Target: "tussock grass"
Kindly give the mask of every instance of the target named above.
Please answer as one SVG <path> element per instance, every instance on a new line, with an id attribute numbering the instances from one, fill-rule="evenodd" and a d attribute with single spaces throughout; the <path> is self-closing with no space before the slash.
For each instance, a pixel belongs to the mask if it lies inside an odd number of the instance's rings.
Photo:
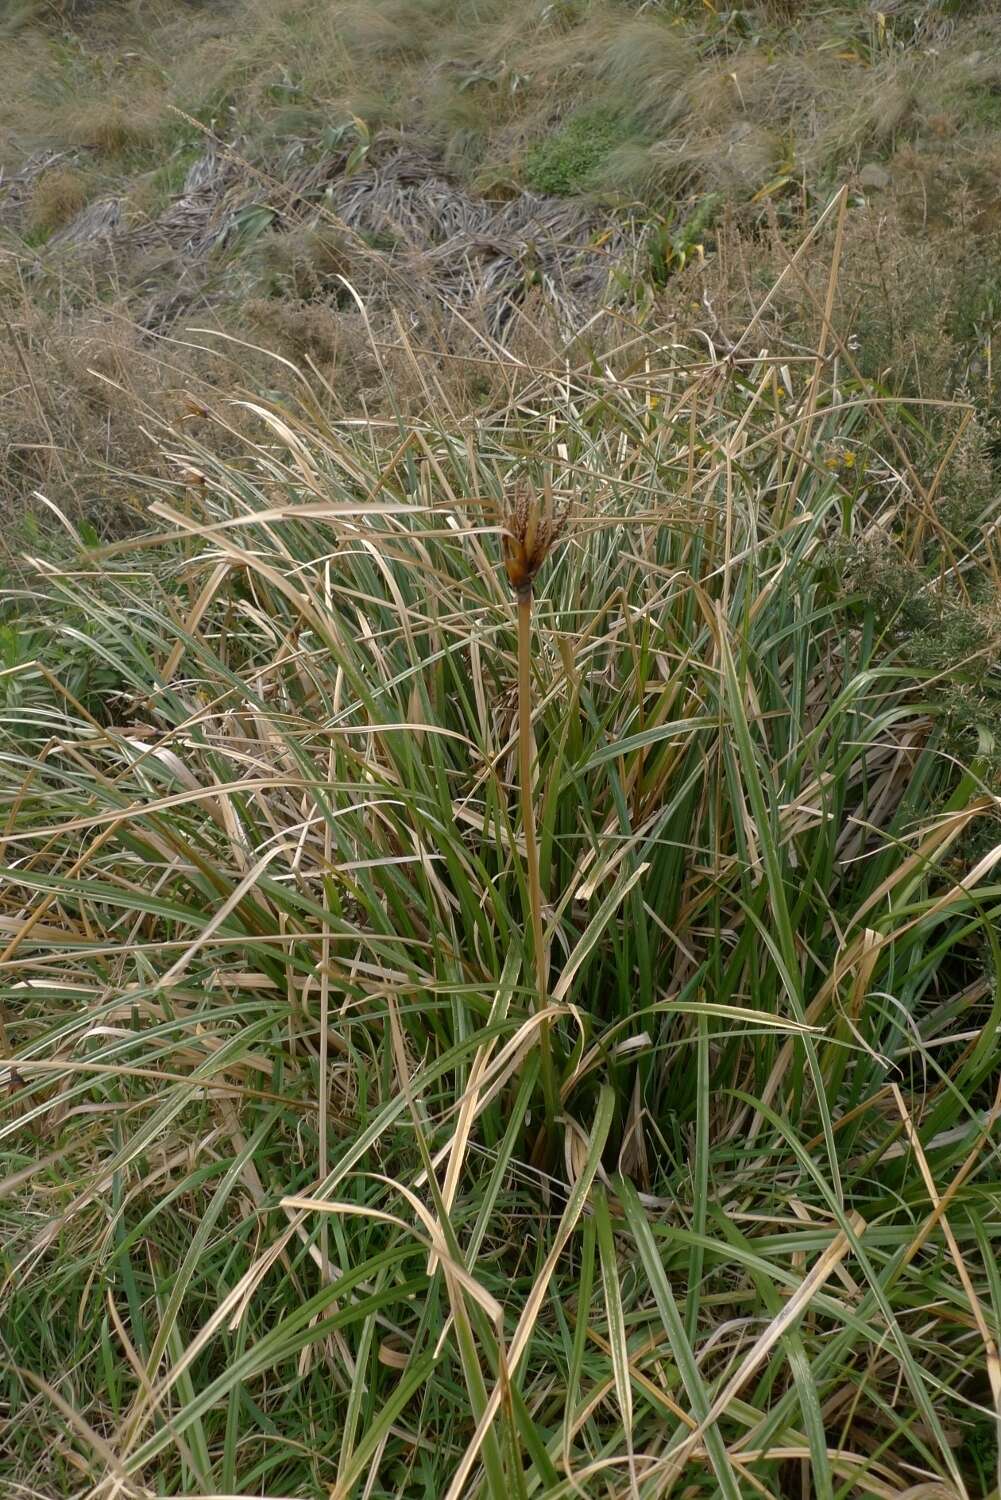
<path id="1" fill-rule="evenodd" d="M 936 511 L 920 405 L 888 404 L 851 373 L 845 344 L 827 329 L 821 357 L 705 353 L 635 335 L 606 364 L 506 370 L 508 397 L 473 427 L 431 400 L 422 418 L 333 420 L 293 369 L 286 400 L 212 401 L 157 437 L 177 479 L 154 482 L 148 534 L 106 549 L 49 547 L 7 598 L 0 771 L 5 799 L 0 963 L 5 1081 L 0 1448 L 9 1482 L 46 1494 L 899 1496 L 993 1494 L 996 1462 L 999 1182 L 996 1151 L 998 839 L 971 856 L 969 839 L 994 825 L 997 798 L 947 750 L 937 699 L 870 591 L 845 591 L 838 546 L 891 537 L 928 597 L 991 574 L 980 532 L 958 554 Z"/>
<path id="2" fill-rule="evenodd" d="M 49 7 L 24 13 L 12 41 L 9 87 L 0 103 L 0 155 L 9 160 L 43 143 L 64 146 L 68 138 L 116 159 L 130 152 L 155 156 L 171 123 L 166 106 L 177 106 L 280 169 L 284 154 L 321 151 L 327 131 L 355 113 L 375 127 L 402 129 L 473 180 L 519 181 L 526 150 L 541 144 L 580 108 L 626 113 L 649 146 L 679 150 L 707 168 L 703 190 L 713 190 L 713 158 L 726 155 L 735 131 L 771 132 L 781 138 L 792 175 L 825 198 L 830 181 L 868 153 L 889 156 L 906 143 L 925 153 L 930 180 L 940 168 L 964 177 L 994 149 L 998 18 L 982 11 L 920 4 L 875 9 L 853 5 L 623 6 L 614 0 L 578 4 L 449 0 L 338 0 L 335 5 L 238 0 L 225 27 L 212 8 L 160 0 L 140 13 L 111 3 L 80 7 L 57 18 Z M 733 183 L 737 199 L 752 195 L 770 181 L 766 175 Z"/>
<path id="3" fill-rule="evenodd" d="M 31 197 L 29 212 L 29 219 L 32 231 L 46 233 L 64 226 L 86 205 L 89 195 L 89 184 L 83 174 L 70 168 L 54 168 L 44 173 L 35 185 Z"/>
<path id="4" fill-rule="evenodd" d="M 88 148 L 106 157 L 121 157 L 127 153 L 140 151 L 154 142 L 166 123 L 166 117 L 155 111 L 144 114 L 138 113 L 135 105 L 113 99 L 88 105 L 70 117 L 67 127 L 69 138 L 74 144 Z"/>
<path id="5" fill-rule="evenodd" d="M 611 24 L 603 42 L 598 65 L 602 76 L 632 114 L 637 124 L 649 134 L 659 133 L 671 127 L 685 108 L 685 86 L 697 64 L 697 52 L 689 39 L 679 28 L 668 26 L 655 16 L 647 15 Z"/>

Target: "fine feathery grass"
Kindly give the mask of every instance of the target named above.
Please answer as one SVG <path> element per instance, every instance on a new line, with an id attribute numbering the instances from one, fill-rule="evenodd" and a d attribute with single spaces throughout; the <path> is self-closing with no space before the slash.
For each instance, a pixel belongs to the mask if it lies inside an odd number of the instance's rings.
<path id="1" fill-rule="evenodd" d="M 17 1496 L 676 1496 L 969 1497 L 997 1494 L 1000 1173 L 996 1147 L 1000 833 L 984 735 L 961 764 L 934 673 L 912 664 L 873 592 L 849 592 L 839 560 L 847 549 L 897 548 L 930 609 L 974 607 L 992 568 L 986 512 L 955 536 L 936 509 L 943 452 L 927 443 L 928 407 L 885 402 L 854 375 L 848 348 L 827 328 L 824 359 L 735 352 L 722 364 L 651 338 L 578 370 L 514 371 L 511 399 L 474 429 L 445 420 L 329 421 L 292 370 L 287 399 L 226 404 L 160 439 L 178 482 L 156 481 L 148 534 L 98 551 L 75 538 L 26 561 L 5 602 L 2 732 L 2 1009 L 0 1475 Z"/>

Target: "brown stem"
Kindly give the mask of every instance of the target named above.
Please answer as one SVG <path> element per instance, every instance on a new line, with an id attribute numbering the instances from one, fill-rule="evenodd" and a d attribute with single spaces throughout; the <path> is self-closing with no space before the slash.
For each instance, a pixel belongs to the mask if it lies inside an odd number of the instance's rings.
<path id="1" fill-rule="evenodd" d="M 533 595 L 530 584 L 517 593 L 518 631 L 518 725 L 519 773 L 527 887 L 536 983 L 536 1009 L 541 1012 L 547 1004 L 548 970 L 543 927 L 543 904 L 532 781 L 534 746 L 531 715 L 531 635 Z M 558 1110 L 558 1095 L 553 1067 L 548 1020 L 540 1022 L 540 1049 L 547 1132 L 553 1126 Z"/>

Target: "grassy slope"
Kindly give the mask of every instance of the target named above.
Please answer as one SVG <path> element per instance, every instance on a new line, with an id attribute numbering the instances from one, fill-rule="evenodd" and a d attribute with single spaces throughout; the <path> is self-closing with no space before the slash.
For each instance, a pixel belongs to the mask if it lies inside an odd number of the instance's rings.
<path id="1" fill-rule="evenodd" d="M 386 409 L 385 382 L 342 274 L 365 296 L 399 403 L 418 407 L 425 396 L 399 346 L 394 307 L 425 344 L 468 357 L 448 365 L 456 410 L 491 404 L 504 389 L 483 364 L 485 334 L 535 362 L 559 350 L 604 294 L 651 324 L 700 321 L 706 333 L 741 330 L 778 270 L 761 245 L 768 219 L 795 246 L 842 179 L 856 184 L 845 258 L 843 323 L 860 337 L 866 372 L 918 377 L 923 395 L 950 395 L 968 365 L 990 370 L 997 297 L 999 19 L 991 6 L 915 1 L 875 13 L 865 6 L 763 4 L 736 11 L 696 3 L 633 7 L 610 0 L 508 3 L 382 0 L 324 5 L 237 0 L 225 7 L 160 0 L 140 5 L 40 4 L 13 7 L 6 21 L 4 94 L 0 102 L 0 288 L 11 320 L 0 328 L 4 506 L 20 518 L 36 489 L 86 515 L 103 532 L 132 493 L 119 475 L 149 470 L 158 458 L 135 416 L 138 402 L 173 420 L 182 390 L 274 387 L 273 368 L 246 351 L 237 359 L 188 330 L 209 325 L 317 366 L 330 386 L 371 410 Z M 568 234 L 557 197 L 534 223 L 519 207 L 523 189 L 588 191 L 591 217 Z M 745 242 L 741 255 L 699 266 L 700 246 L 713 246 L 728 213 Z M 815 308 L 785 306 L 781 333 L 810 347 L 817 334 Z M 184 197 L 185 177 L 214 139 L 217 169 L 200 195 Z M 565 274 L 591 281 L 565 316 L 548 310 Z M 389 176 L 360 208 L 374 178 L 402 150 L 405 182 Z M 105 205 L 117 220 L 109 241 L 80 207 Z M 862 167 L 888 170 L 891 188 L 865 187 L 856 175 Z M 482 218 L 483 191 L 497 212 Z"/>
<path id="2" fill-rule="evenodd" d="M 223 8 L 159 0 L 150 6 L 78 6 L 61 13 L 45 5 L 7 26 L 12 78 L 0 115 L 3 156 L 8 168 L 37 146 L 80 147 L 98 172 L 122 163 L 138 178 L 149 156 L 158 167 L 185 129 L 171 109 L 179 109 L 231 139 L 236 131 L 253 154 L 278 160 L 291 144 L 314 148 L 346 118 L 400 130 L 435 147 L 455 171 L 514 186 L 525 180 L 527 148 L 545 139 L 574 112 L 619 115 L 622 135 L 633 144 L 631 186 L 649 173 L 756 191 L 782 169 L 822 190 L 830 174 L 913 144 L 935 164 L 986 159 L 997 118 L 996 16 L 989 5 L 909 3 L 878 13 L 856 5 L 757 5 L 734 11 L 694 4 L 632 7 L 601 0 L 537 6 L 533 0 L 386 0 L 318 6 L 238 0 Z M 598 183 L 621 192 L 623 162 L 614 162 Z"/>
<path id="3" fill-rule="evenodd" d="M 12 1494 L 342 1496 L 996 1496 L 1001 1185 L 996 1157 L 999 690 L 990 288 L 973 232 L 926 244 L 900 185 L 966 161 L 969 224 L 989 201 L 991 134 L 955 139 L 928 126 L 932 104 L 968 108 L 970 78 L 943 65 L 881 146 L 899 177 L 889 237 L 852 195 L 790 271 L 782 244 L 815 216 L 827 173 L 875 144 L 840 117 L 928 64 L 927 46 L 969 59 L 969 21 L 913 6 L 883 25 L 843 6 L 789 21 L 771 6 L 742 37 L 708 17 L 567 6 L 522 12 L 389 3 L 336 9 L 336 37 L 317 45 L 333 11 L 261 9 L 244 27 L 169 6 L 140 33 L 125 9 L 85 17 L 84 47 L 28 24 L 15 38 L 32 96 L 49 66 L 108 67 L 111 86 L 16 115 L 19 153 L 97 106 L 142 125 L 143 139 L 91 138 L 72 168 L 132 184 L 192 149 L 163 106 L 236 111 L 246 154 L 274 171 L 316 114 L 409 122 L 469 180 L 522 172 L 554 106 L 609 111 L 622 96 L 662 100 L 680 47 L 701 53 L 686 89 L 731 66 L 747 106 L 753 79 L 800 78 L 799 198 L 777 187 L 772 234 L 721 220 L 714 257 L 684 270 L 669 223 L 667 285 L 646 270 L 604 326 L 605 360 L 572 343 L 568 366 L 537 303 L 538 341 L 487 356 L 446 327 L 436 368 L 374 314 L 369 348 L 386 416 L 366 420 L 340 359 L 306 373 L 244 350 L 191 367 L 180 343 L 159 346 L 149 382 L 134 329 L 96 367 L 130 391 L 108 416 L 102 470 L 85 447 L 95 406 L 72 407 L 57 455 L 69 481 L 156 505 L 147 535 L 101 548 L 99 507 L 30 542 L 4 600 L 0 784 L 5 799 L 0 971 L 5 1079 L 0 1477 Z M 44 370 L 95 368 L 95 329 L 126 325 L 133 292 L 116 284 L 109 326 L 76 267 L 57 271 L 71 324 L 22 273 L 13 325 L 25 384 L 51 427 Z M 502 564 L 504 529 L 531 550 L 535 492 L 562 520 L 522 634 Z M 676 121 L 625 145 L 650 216 L 666 213 L 656 174 Z M 753 184 L 720 183 L 687 141 L 686 213 L 717 189 L 745 201 Z M 722 354 L 781 275 L 767 312 L 728 360 L 706 359 L 706 335 Z M 124 473 L 112 417 L 146 432 Z M 532 830 L 538 846 L 543 952 L 533 934 Z M 680 313 L 695 299 L 702 331 L 679 336 Z M 455 60 L 505 72 L 467 84 Z M 226 283 L 250 264 L 246 245 L 224 263 Z M 810 355 L 829 295 L 836 320 Z M 828 84 L 844 129 L 829 142 Z M 87 359 L 66 351 L 89 319 Z M 940 403 L 973 378 L 972 402 Z M 663 50 L 635 43 L 652 21 Z M 450 372 L 476 359 L 478 386 Z"/>

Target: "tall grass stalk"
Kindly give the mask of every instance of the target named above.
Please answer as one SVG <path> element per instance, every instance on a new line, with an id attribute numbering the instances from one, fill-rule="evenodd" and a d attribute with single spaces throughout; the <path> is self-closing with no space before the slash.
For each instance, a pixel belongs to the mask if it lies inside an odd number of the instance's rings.
<path id="1" fill-rule="evenodd" d="M 530 582 L 516 594 L 518 670 L 518 757 L 522 826 L 525 850 L 525 878 L 532 943 L 537 1008 L 541 1013 L 547 1009 L 549 966 L 544 934 L 543 909 L 544 904 L 535 823 L 534 769 L 535 749 L 532 720 L 531 672 L 533 588 Z M 559 1107 L 558 1091 L 553 1061 L 548 1019 L 544 1017 L 540 1022 L 539 1042 L 546 1132 L 553 1131 Z"/>

